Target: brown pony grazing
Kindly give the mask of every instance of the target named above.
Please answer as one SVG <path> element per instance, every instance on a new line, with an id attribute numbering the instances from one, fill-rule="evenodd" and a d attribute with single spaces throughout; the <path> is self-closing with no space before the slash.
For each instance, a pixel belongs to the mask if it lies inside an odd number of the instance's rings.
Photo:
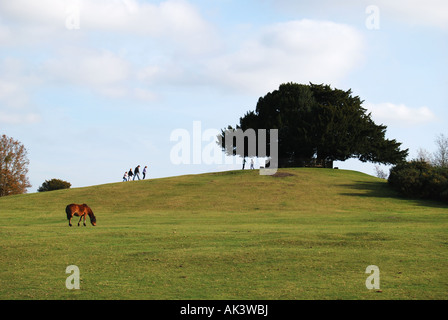
<path id="1" fill-rule="evenodd" d="M 78 204 L 68 204 L 66 208 L 67 219 L 69 220 L 69 224 L 70 228 L 72 226 L 71 221 L 72 217 L 75 216 L 79 216 L 80 218 L 78 222 L 78 226 L 80 226 L 80 222 L 84 217 L 83 225 L 86 226 L 86 215 L 89 215 L 92 226 L 96 226 L 96 218 L 93 213 L 93 212 L 90 207 L 85 204 L 80 205 Z"/>

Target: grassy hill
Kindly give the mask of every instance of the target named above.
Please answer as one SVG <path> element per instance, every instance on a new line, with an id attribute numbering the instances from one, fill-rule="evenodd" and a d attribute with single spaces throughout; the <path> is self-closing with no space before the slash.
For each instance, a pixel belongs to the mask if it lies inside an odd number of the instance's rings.
<path id="1" fill-rule="evenodd" d="M 257 171 L 235 171 L 112 184 L 0 198 L 0 299 L 446 299 L 448 290 L 448 211 L 445 205 L 434 202 L 401 199 L 389 189 L 385 181 L 354 171 L 300 168 L 280 170 L 277 176 L 260 176 Z M 88 203 L 97 217 L 97 226 L 77 227 L 77 219 L 73 220 L 74 226 L 70 228 L 65 215 L 65 206 L 70 203 Z M 65 268 L 70 265 L 79 266 L 81 279 L 81 290 L 67 290 Z M 365 285 L 366 277 L 365 268 L 374 264 L 380 268 L 380 290 L 368 290 Z"/>

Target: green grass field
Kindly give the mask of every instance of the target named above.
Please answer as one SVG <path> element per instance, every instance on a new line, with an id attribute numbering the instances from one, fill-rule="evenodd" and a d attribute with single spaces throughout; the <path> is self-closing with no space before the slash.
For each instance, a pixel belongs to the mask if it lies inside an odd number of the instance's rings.
<path id="1" fill-rule="evenodd" d="M 236 299 L 240 300 L 253 299 L 281 300 L 305 299 L 447 299 L 448 285 L 448 211 L 446 205 L 435 202 L 402 199 L 389 189 L 385 181 L 359 172 L 341 170 L 301 168 L 280 170 L 286 176 L 262 176 L 256 171 L 235 171 L 112 184 L 0 198 L 0 299 Z M 72 228 L 68 227 L 64 207 L 70 203 L 88 203 L 97 217 L 97 226 L 78 227 L 76 217 Z M 368 276 L 364 271 L 371 264 L 380 268 L 380 290 L 367 290 L 365 283 Z M 80 290 L 68 290 L 65 285 L 68 275 L 65 271 L 68 265 L 77 265 L 80 271 Z"/>

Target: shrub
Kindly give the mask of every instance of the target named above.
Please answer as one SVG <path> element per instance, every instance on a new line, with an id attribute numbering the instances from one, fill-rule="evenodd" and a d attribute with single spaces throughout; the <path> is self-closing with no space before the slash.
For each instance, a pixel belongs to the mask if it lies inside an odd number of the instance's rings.
<path id="1" fill-rule="evenodd" d="M 440 200 L 448 202 L 448 169 L 445 168 L 435 167 L 424 161 L 413 160 L 415 161 L 402 163 L 392 168 L 388 180 L 389 184 L 400 193 L 405 196 L 413 198 L 427 199 Z"/>
<path id="2" fill-rule="evenodd" d="M 39 187 L 37 191 L 40 192 L 50 191 L 54 190 L 67 189 L 71 187 L 71 183 L 58 179 L 50 179 L 52 180 L 47 180 Z"/>

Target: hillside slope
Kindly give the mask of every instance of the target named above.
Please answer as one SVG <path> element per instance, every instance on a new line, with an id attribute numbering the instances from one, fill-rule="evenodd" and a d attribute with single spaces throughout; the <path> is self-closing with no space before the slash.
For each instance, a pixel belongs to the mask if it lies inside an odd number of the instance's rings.
<path id="1" fill-rule="evenodd" d="M 349 195 L 371 196 L 378 198 L 392 198 L 397 195 L 388 188 L 384 181 L 362 173 L 351 171 L 324 169 L 281 169 L 276 176 L 260 176 L 257 171 L 233 171 L 166 178 L 141 181 L 124 182 L 49 192 L 29 194 L 0 198 L 0 204 L 4 211 L 12 213 L 21 212 L 39 207 L 42 215 L 56 218 L 56 213 L 63 218 L 65 214 L 65 206 L 70 203 L 88 203 L 101 217 L 103 212 L 109 214 L 131 211 L 135 212 L 195 211 L 218 210 L 222 212 L 239 212 L 257 210 L 266 211 L 273 210 L 311 212 L 317 207 L 333 208 L 340 205 L 353 210 L 353 204 Z M 357 197 L 354 202 L 359 202 Z"/>
<path id="2" fill-rule="evenodd" d="M 445 299 L 448 286 L 446 264 L 448 258 L 447 241 L 448 220 L 446 206 L 438 203 L 402 199 L 389 189 L 385 181 L 359 172 L 341 170 L 300 168 L 280 170 L 277 176 L 260 176 L 257 171 L 235 171 L 110 184 L 49 192 L 6 197 L 0 199 L 0 299 L 23 299 L 392 299 Z M 97 227 L 69 227 L 65 215 L 65 206 L 72 202 L 89 204 L 97 217 Z M 65 267 L 75 264 L 81 269 L 81 291 L 65 289 Z M 381 269 L 381 292 L 366 289 L 365 268 L 375 264 Z"/>

